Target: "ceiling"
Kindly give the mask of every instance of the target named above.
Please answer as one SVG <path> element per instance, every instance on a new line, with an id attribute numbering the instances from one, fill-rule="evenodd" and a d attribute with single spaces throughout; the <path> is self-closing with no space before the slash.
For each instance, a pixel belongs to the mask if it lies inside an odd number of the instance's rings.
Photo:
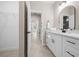
<path id="1" fill-rule="evenodd" d="M 31 4 L 37 4 L 35 5 L 44 4 L 53 4 L 57 1 L 30 1 Z"/>
<path id="2" fill-rule="evenodd" d="M 30 5 L 32 10 L 41 10 L 41 12 L 43 8 L 47 6 L 51 7 L 50 6 L 52 5 L 53 6 L 57 5 L 61 2 L 63 1 L 30 1 Z"/>

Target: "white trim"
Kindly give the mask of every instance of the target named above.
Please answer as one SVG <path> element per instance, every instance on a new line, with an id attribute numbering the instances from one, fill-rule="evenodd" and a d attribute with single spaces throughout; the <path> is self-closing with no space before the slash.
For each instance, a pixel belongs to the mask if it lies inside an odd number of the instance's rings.
<path id="1" fill-rule="evenodd" d="M 16 50 L 20 48 L 13 47 L 9 47 L 7 48 L 0 48 L 0 51 L 4 51 L 11 50 Z"/>

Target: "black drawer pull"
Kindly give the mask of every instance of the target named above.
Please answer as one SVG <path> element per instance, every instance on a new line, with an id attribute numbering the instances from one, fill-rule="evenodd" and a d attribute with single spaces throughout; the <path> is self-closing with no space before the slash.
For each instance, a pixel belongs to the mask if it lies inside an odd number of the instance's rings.
<path id="1" fill-rule="evenodd" d="M 77 44 L 76 43 L 69 41 L 66 42 L 73 44 Z"/>
<path id="2" fill-rule="evenodd" d="M 73 57 L 76 57 L 74 55 L 67 51 L 65 51 Z"/>

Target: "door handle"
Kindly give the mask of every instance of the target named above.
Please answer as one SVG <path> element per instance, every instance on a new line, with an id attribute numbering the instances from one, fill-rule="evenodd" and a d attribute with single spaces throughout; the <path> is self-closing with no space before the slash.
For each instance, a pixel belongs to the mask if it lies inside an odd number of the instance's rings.
<path id="1" fill-rule="evenodd" d="M 26 33 L 30 33 L 32 32 L 28 32 Z"/>

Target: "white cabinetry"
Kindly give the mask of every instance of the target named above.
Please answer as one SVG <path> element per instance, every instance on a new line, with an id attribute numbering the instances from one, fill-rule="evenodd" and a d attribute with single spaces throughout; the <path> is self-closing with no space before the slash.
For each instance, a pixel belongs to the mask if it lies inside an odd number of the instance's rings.
<path id="1" fill-rule="evenodd" d="M 49 48 L 55 55 L 55 56 L 60 57 L 62 56 L 62 45 L 61 41 L 62 43 L 61 36 L 48 32 L 47 33 L 46 43 Z"/>
<path id="2" fill-rule="evenodd" d="M 47 39 L 46 37 L 46 43 L 49 48 L 54 54 L 56 57 L 79 57 L 79 38 L 77 36 L 79 35 L 75 36 L 72 36 L 70 33 L 70 35 L 66 33 L 63 34 L 63 33 L 58 34 L 60 33 L 55 33 L 50 31 L 48 32 L 47 33 L 47 37 L 46 35 Z M 67 35 L 66 36 L 66 34 L 67 34 Z M 69 36 L 68 37 L 68 35 L 69 35 Z"/>
<path id="3" fill-rule="evenodd" d="M 53 35 L 49 32 L 47 33 L 46 44 L 50 50 L 54 53 L 55 53 L 55 41 L 53 37 L 52 39 Z"/>
<path id="4" fill-rule="evenodd" d="M 56 51 L 55 49 L 55 54 L 57 57 L 61 57 L 63 52 L 62 51 L 62 47 L 63 49 L 62 44 L 62 36 L 56 34 L 52 34 L 54 35 L 55 43 L 55 47 Z"/>
<path id="5" fill-rule="evenodd" d="M 63 37 L 63 56 L 66 57 L 79 57 L 79 39 L 72 38 L 68 37 Z"/>

